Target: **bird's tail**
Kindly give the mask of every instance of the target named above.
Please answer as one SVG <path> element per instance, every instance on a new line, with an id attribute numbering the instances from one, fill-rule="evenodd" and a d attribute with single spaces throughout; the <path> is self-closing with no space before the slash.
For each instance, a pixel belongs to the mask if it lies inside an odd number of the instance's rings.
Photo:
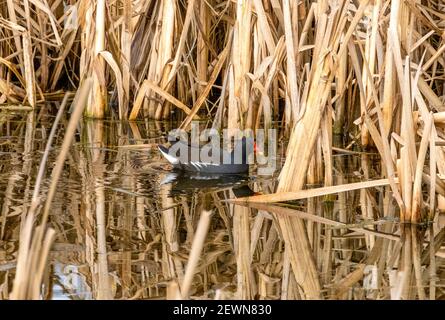
<path id="1" fill-rule="evenodd" d="M 248 185 L 243 185 L 241 186 L 233 187 L 232 190 L 236 198 L 251 197 L 251 196 L 258 195 L 258 193 L 253 191 Z"/>
<path id="2" fill-rule="evenodd" d="M 180 164 L 179 163 L 179 159 L 175 157 L 174 156 L 169 154 L 169 149 L 162 145 L 158 145 L 158 148 L 161 153 L 167 160 L 169 162 L 174 165 Z"/>

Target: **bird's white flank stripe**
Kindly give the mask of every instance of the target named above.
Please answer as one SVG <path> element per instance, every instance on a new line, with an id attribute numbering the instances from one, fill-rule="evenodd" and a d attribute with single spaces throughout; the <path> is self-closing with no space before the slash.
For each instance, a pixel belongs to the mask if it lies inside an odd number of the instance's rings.
<path id="1" fill-rule="evenodd" d="M 178 159 L 175 157 L 165 152 L 161 149 L 159 147 L 159 149 L 162 154 L 170 163 L 174 165 L 179 164 L 179 159 Z"/>

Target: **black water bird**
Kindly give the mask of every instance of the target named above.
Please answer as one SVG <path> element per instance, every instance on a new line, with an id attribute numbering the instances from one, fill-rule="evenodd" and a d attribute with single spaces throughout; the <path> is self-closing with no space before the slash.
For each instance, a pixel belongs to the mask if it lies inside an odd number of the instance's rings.
<path id="1" fill-rule="evenodd" d="M 172 164 L 174 169 L 181 171 L 202 173 L 209 174 L 237 174 L 248 173 L 249 169 L 248 158 L 250 154 L 257 151 L 256 145 L 252 137 L 244 137 L 240 140 L 236 140 L 234 149 L 230 152 L 222 148 L 218 148 L 216 154 L 219 154 L 218 161 L 213 162 L 209 161 L 193 161 L 193 156 L 199 155 L 202 149 L 199 147 L 191 146 L 180 140 L 173 142 L 172 146 L 168 148 L 162 145 L 158 145 L 158 148 L 162 155 Z M 182 156 L 179 156 L 169 151 L 178 143 L 183 144 L 177 146 L 179 150 L 185 151 L 187 156 L 183 157 L 188 160 L 182 160 Z M 209 145 L 207 145 L 209 151 L 209 157 L 212 157 L 212 151 Z M 238 154 L 239 149 L 238 143 L 241 143 L 241 154 Z"/>

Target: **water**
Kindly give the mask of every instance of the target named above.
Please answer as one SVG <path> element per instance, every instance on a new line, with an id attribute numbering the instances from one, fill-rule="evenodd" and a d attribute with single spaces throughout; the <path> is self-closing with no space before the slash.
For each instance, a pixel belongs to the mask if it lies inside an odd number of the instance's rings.
<path id="1" fill-rule="evenodd" d="M 53 299 L 162 299 L 174 297 L 176 285 L 181 286 L 200 216 L 204 210 L 212 210 L 210 225 L 189 294 L 193 299 L 236 298 L 261 299 L 298 299 L 308 297 L 312 292 L 307 280 L 311 263 L 315 268 L 319 288 L 318 297 L 343 299 L 444 298 L 445 273 L 444 251 L 441 247 L 444 231 L 440 218 L 427 225 L 410 227 L 398 224 L 396 203 L 386 201 L 382 187 L 290 202 L 288 207 L 345 224 L 341 227 L 310 218 L 298 219 L 306 230 L 309 249 L 297 248 L 295 257 L 285 248 L 280 219 L 288 219 L 274 207 L 258 209 L 232 205 L 225 200 L 234 198 L 234 190 L 245 187 L 257 192 L 270 193 L 276 188 L 277 177 L 256 176 L 254 167 L 249 176 L 209 180 L 192 177 L 175 177 L 155 147 L 157 143 L 164 143 L 166 133 L 178 125 L 173 122 L 143 122 L 130 124 L 110 121 L 85 121 L 80 124 L 66 161 L 49 217 L 50 227 L 56 230 L 56 240 L 50 251 L 48 269 L 43 278 L 42 297 Z M 0 297 L 7 300 L 14 278 L 20 232 L 20 219 L 28 211 L 40 161 L 54 117 L 51 112 L 42 110 L 35 114 L 0 113 L 0 198 L 1 215 L 0 254 Z M 379 159 L 372 155 L 366 155 L 368 173 L 362 170 L 364 155 L 334 156 L 334 184 L 379 178 L 380 166 Z M 50 154 L 40 192 L 45 196 L 51 180 L 51 173 L 62 142 L 67 122 L 64 118 L 58 129 L 55 142 Z M 430 250 L 431 234 L 436 238 L 435 250 Z M 303 277 L 293 275 L 298 268 L 306 270 Z M 310 187 L 317 187 L 322 183 L 313 183 Z M 413 246 L 418 250 L 412 255 Z"/>

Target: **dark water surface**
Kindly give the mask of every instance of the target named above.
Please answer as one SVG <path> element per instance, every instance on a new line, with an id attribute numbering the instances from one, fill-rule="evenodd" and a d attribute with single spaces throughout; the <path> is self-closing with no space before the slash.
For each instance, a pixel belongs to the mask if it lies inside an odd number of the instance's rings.
<path id="1" fill-rule="evenodd" d="M 288 207 L 346 225 L 338 226 L 315 219 L 299 219 L 307 232 L 308 248 L 296 248 L 297 256 L 285 250 L 283 232 L 275 209 L 258 209 L 236 206 L 225 201 L 235 197 L 233 189 L 247 186 L 255 192 L 270 193 L 276 189 L 277 176 L 265 177 L 256 175 L 255 166 L 249 176 L 214 179 L 175 176 L 155 147 L 157 143 L 164 143 L 167 132 L 178 124 L 170 122 L 150 122 L 128 123 L 108 121 L 84 121 L 79 125 L 74 143 L 69 152 L 50 214 L 50 226 L 56 230 L 56 239 L 50 253 L 48 272 L 44 276 L 43 297 L 55 299 L 160 299 L 171 298 L 182 284 L 194 236 L 202 212 L 208 210 L 212 212 L 210 225 L 190 291 L 191 298 L 204 299 L 224 298 L 269 299 L 298 299 L 308 297 L 310 287 L 301 284 L 308 280 L 301 276 L 311 263 L 316 267 L 319 286 L 318 296 L 325 299 L 443 299 L 445 279 L 445 251 L 442 247 L 445 236 L 441 214 L 431 224 L 413 227 L 400 225 L 397 218 L 397 208 L 380 187 L 291 202 Z M 0 298 L 7 299 L 13 283 L 20 233 L 20 220 L 28 210 L 40 162 L 54 117 L 44 112 L 33 113 L 0 113 Z M 345 155 L 333 154 L 334 185 L 380 178 L 380 162 L 375 156 L 361 154 Z M 62 143 L 67 122 L 63 120 L 59 126 L 53 148 L 50 154 L 40 192 L 45 196 L 51 180 L 51 172 Z M 323 186 L 324 176 L 318 172 L 318 183 L 312 183 L 311 187 Z M 298 276 L 294 275 L 295 267 L 303 270 Z M 362 169 L 365 160 L 367 171 Z M 280 166 L 283 157 L 277 160 Z"/>

